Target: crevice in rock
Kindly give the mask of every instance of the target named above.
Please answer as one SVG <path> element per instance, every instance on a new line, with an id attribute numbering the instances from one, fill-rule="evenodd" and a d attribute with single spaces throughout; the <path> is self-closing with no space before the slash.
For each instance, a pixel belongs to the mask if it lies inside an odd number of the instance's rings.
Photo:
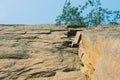
<path id="1" fill-rule="evenodd" d="M 43 77 L 50 77 L 55 76 L 56 72 L 54 71 L 40 71 L 42 72 L 38 72 L 31 74 L 30 78 L 34 78 Z"/>
<path id="2" fill-rule="evenodd" d="M 62 71 L 64 72 L 68 72 L 75 71 L 77 69 L 73 68 L 66 68 Z"/>

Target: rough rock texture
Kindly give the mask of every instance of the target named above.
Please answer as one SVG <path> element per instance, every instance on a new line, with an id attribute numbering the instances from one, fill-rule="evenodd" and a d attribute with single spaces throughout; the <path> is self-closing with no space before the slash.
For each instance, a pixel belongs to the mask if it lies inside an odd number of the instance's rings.
<path id="1" fill-rule="evenodd" d="M 67 30 L 65 27 L 52 25 L 24 26 L 7 26 L 3 25 L 5 26 L 0 26 L 0 80 L 85 80 L 84 75 L 80 73 L 79 67 L 80 67 L 78 63 L 77 64 L 78 58 L 78 57 L 76 54 L 78 49 L 76 48 L 72 48 L 64 46 L 64 42 L 71 40 L 70 38 L 67 38 Z"/>
<path id="2" fill-rule="evenodd" d="M 115 27 L 102 27 L 104 28 L 100 27 L 92 28 L 86 31 L 81 32 L 81 37 L 79 51 L 79 56 L 81 59 L 81 63 L 85 64 L 81 67 L 81 71 L 85 74 L 86 74 L 87 79 L 90 80 L 88 79 L 97 80 L 119 80 L 120 78 L 119 73 L 120 75 L 120 46 L 119 41 L 120 43 L 120 36 L 119 38 L 120 32 L 120 27 L 119 27 L 113 26 Z"/>

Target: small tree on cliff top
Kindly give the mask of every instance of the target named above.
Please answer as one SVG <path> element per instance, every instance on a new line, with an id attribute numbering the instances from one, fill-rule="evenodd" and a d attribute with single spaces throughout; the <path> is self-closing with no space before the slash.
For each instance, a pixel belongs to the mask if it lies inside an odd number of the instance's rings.
<path id="1" fill-rule="evenodd" d="M 74 6 L 71 6 L 71 2 L 66 0 L 65 4 L 63 8 L 62 14 L 58 16 L 57 17 L 56 22 L 57 20 L 57 24 L 62 24 L 60 23 L 69 24 L 79 24 L 83 25 L 84 24 L 83 20 L 84 20 L 82 16 L 81 15 L 81 11 L 79 11 L 79 8 Z"/>
<path id="2" fill-rule="evenodd" d="M 83 5 L 82 6 L 80 5 L 77 7 L 71 5 L 71 0 L 67 1 L 69 0 L 66 0 L 65 4 L 63 8 L 62 14 L 58 15 L 56 20 L 57 24 L 76 24 L 90 26 L 95 26 L 105 24 L 119 24 L 120 20 L 120 11 L 113 11 L 106 9 L 102 8 L 102 6 L 100 0 L 89 0 Z M 86 11 L 89 7 L 90 9 L 91 10 L 87 13 L 85 13 L 85 9 Z M 84 13 L 84 17 L 83 15 Z"/>

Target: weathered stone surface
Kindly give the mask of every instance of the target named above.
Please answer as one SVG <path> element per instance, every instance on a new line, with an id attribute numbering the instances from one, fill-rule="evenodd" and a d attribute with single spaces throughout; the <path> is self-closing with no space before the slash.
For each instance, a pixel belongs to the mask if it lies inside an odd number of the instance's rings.
<path id="1" fill-rule="evenodd" d="M 51 32 L 51 30 L 44 30 L 42 31 L 32 31 L 26 32 L 29 34 L 50 34 Z"/>
<path id="2" fill-rule="evenodd" d="M 77 49 L 64 46 L 63 45 L 63 41 L 64 43 L 68 39 L 66 34 L 67 32 L 66 28 L 61 26 L 49 25 L 23 26 L 14 26 L 10 25 L 12 26 L 3 26 L 5 27 L 0 26 L 0 80 L 54 80 L 62 80 L 62 76 L 64 79 L 71 80 L 68 78 L 74 79 L 72 80 L 80 79 L 78 78 L 82 79 L 84 78 L 79 70 L 79 65 L 77 62 L 78 57 L 75 53 L 74 51 L 77 51 Z M 62 72 L 63 74 L 63 75 L 61 74 Z M 59 76 L 60 74 L 60 78 Z"/>
<path id="3" fill-rule="evenodd" d="M 81 33 L 79 32 L 77 32 L 75 37 L 72 43 L 71 47 L 73 47 L 80 44 L 79 43 L 79 42 L 81 38 Z"/>
<path id="4" fill-rule="evenodd" d="M 56 75 L 52 80 L 84 80 L 86 79 L 82 77 L 84 77 L 81 73 L 80 71 L 75 71 L 71 72 L 57 72 Z"/>
<path id="5" fill-rule="evenodd" d="M 85 74 L 88 79 L 92 78 L 92 80 L 119 80 L 120 78 L 119 73 L 120 75 L 120 69 L 119 71 L 120 66 L 119 63 L 120 65 L 120 60 L 119 56 L 120 57 L 119 53 L 120 53 L 119 49 L 120 47 L 119 43 L 120 41 L 120 37 L 118 36 L 120 33 L 120 27 L 104 27 L 106 28 L 102 27 L 104 28 L 100 28 L 100 30 L 97 29 L 97 30 L 93 28 L 87 31 L 84 31 L 81 33 L 82 37 L 80 42 L 79 55 L 80 59 L 81 57 L 82 63 L 85 65 L 81 67 L 81 71 Z"/>
<path id="6" fill-rule="evenodd" d="M 119 47 L 120 49 L 120 44 L 119 43 L 120 39 L 110 39 L 106 40 L 106 42 L 104 52 L 102 55 L 102 56 L 99 61 L 97 65 L 96 64 L 96 69 L 94 73 L 93 80 L 104 80 L 102 79 L 111 80 L 119 80 L 120 78 L 119 73 L 120 75 L 120 69 L 119 71 L 120 67 L 120 57 L 119 59 L 120 55 L 120 52 Z M 100 77 L 101 76 L 103 77 Z"/>

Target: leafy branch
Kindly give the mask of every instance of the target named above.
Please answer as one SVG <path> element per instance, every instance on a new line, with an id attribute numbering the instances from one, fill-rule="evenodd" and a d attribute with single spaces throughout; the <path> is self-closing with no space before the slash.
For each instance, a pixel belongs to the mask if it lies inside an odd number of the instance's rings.
<path id="1" fill-rule="evenodd" d="M 120 22 L 120 11 L 114 11 L 102 8 L 102 4 L 101 4 L 100 0 L 88 0 L 84 5 L 80 5 L 76 7 L 77 6 L 72 6 L 71 4 L 71 0 L 67 1 L 69 0 L 66 0 L 63 8 L 62 14 L 58 15 L 56 20 L 57 24 L 74 24 L 81 25 L 90 26 L 94 26 L 106 24 L 119 24 Z M 86 11 L 89 7 L 90 9 L 91 10 L 87 13 L 85 13 L 85 9 Z M 84 17 L 83 15 L 84 13 Z"/>

